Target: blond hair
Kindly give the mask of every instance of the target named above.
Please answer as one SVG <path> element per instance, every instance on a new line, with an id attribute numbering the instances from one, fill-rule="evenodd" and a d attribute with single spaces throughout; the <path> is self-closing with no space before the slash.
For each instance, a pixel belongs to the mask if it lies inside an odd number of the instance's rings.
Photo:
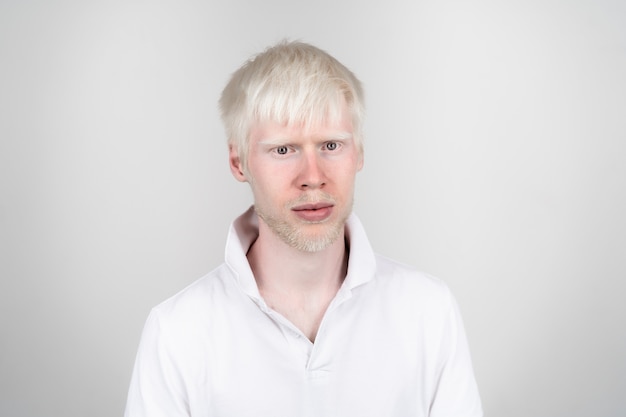
<path id="1" fill-rule="evenodd" d="M 300 124 L 313 126 L 328 122 L 338 121 L 341 116 L 343 102 L 347 104 L 352 116 L 354 139 L 361 153 L 363 148 L 362 139 L 362 120 L 364 113 L 364 101 L 362 85 L 355 75 L 342 64 L 323 50 L 302 42 L 288 42 L 284 41 L 253 57 L 234 73 L 223 91 L 219 101 L 221 115 L 225 128 L 229 145 L 236 148 L 244 167 L 246 167 L 250 128 L 253 123 L 270 121 L 290 125 Z"/>

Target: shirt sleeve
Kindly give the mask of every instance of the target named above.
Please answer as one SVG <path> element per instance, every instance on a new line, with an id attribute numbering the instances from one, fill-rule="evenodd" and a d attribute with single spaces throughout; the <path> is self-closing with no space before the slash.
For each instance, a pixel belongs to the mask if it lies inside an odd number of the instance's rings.
<path id="1" fill-rule="evenodd" d="M 153 309 L 146 322 L 141 338 L 129 390 L 124 417 L 190 417 L 188 403 L 179 369 L 173 361 L 172 356 L 167 344 L 168 338 L 161 325 L 157 311 Z"/>
<path id="2" fill-rule="evenodd" d="M 480 397 L 474 375 L 469 349 L 463 324 L 458 305 L 452 294 L 449 292 L 449 307 L 441 344 L 441 357 L 439 378 L 436 391 L 430 409 L 429 417 L 483 417 L 483 412 Z"/>

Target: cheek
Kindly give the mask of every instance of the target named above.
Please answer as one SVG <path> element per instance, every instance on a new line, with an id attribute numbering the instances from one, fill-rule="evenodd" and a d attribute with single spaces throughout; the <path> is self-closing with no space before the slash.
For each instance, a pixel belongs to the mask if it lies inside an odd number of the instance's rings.
<path id="1" fill-rule="evenodd" d="M 265 187 L 269 184 L 275 183 L 278 176 L 278 170 L 271 166 L 270 164 L 264 163 L 256 158 L 250 158 L 248 165 L 248 170 L 247 174 L 251 180 L 251 183 L 253 183 L 258 187 Z"/>
<path id="2" fill-rule="evenodd" d="M 350 161 L 343 164 L 336 169 L 332 174 L 333 178 L 343 187 L 348 187 L 355 182 L 356 175 L 358 172 L 358 166 L 355 161 Z"/>
<path id="3" fill-rule="evenodd" d="M 264 172 L 262 176 L 252 174 L 253 181 L 250 184 L 254 195 L 257 200 L 261 199 L 266 201 L 271 200 L 276 200 L 281 194 L 286 192 L 288 185 L 285 179 L 286 175 L 282 172 L 270 173 Z"/>

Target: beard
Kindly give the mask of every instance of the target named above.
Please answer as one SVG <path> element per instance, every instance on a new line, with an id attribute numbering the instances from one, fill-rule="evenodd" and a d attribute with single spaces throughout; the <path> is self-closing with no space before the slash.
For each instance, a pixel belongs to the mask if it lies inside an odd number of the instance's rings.
<path id="1" fill-rule="evenodd" d="M 319 252 L 331 246 L 343 233 L 347 219 L 352 211 L 353 201 L 352 197 L 343 210 L 336 215 L 334 219 L 329 218 L 319 221 L 292 220 L 286 216 L 279 216 L 262 206 L 255 203 L 254 207 L 257 214 L 267 225 L 274 234 L 290 247 L 305 252 Z M 289 201 L 285 206 L 286 213 L 291 213 L 292 208 L 302 204 L 317 202 L 328 202 L 333 204 L 333 209 L 337 209 L 335 201 L 329 194 L 319 193 L 315 195 L 304 195 L 297 199 Z M 307 231 L 312 228 L 320 230 L 314 231 Z"/>

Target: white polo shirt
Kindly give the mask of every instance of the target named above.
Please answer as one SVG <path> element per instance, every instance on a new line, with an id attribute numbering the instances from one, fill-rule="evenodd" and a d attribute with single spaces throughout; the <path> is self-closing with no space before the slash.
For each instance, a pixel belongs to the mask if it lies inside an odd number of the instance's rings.
<path id="1" fill-rule="evenodd" d="M 353 417 L 480 417 L 482 412 L 462 323 L 456 303 L 448 289 L 441 281 L 373 253 L 362 226 L 354 214 L 348 219 L 346 233 L 350 249 L 347 277 L 325 314 L 314 343 L 283 316 L 269 308 L 261 297 L 246 257 L 247 250 L 258 234 L 257 217 L 250 209 L 234 222 L 228 235 L 225 263 L 207 275 L 153 309 L 144 328 L 128 396 L 125 417 Z"/>

